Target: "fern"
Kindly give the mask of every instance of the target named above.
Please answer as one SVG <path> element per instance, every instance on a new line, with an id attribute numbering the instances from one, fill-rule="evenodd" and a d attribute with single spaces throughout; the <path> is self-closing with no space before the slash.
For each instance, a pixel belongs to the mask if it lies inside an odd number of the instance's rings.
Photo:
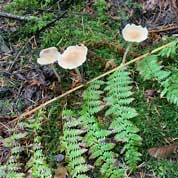
<path id="1" fill-rule="evenodd" d="M 162 49 L 159 53 L 158 56 L 169 58 L 175 58 L 177 55 L 177 43 L 178 41 L 176 40 L 174 41 L 173 41 L 171 45 L 170 45 L 166 48 Z"/>
<path id="2" fill-rule="evenodd" d="M 162 70 L 162 69 L 159 63 L 158 64 L 158 59 L 157 55 L 152 55 L 150 56 L 149 56 L 145 58 L 141 61 L 138 64 L 138 69 L 140 73 L 143 77 L 145 80 L 156 79 L 159 81 L 161 81 L 167 78 L 170 74 L 170 73 L 171 72 L 167 71 Z"/>
<path id="3" fill-rule="evenodd" d="M 132 87 L 131 84 L 132 82 L 127 71 L 123 68 L 118 71 L 114 72 L 113 74 L 109 76 L 106 88 L 105 89 L 107 92 L 108 97 L 104 98 L 109 106 L 109 109 L 105 112 L 106 116 L 110 116 L 112 117 L 112 121 L 110 125 L 110 129 L 112 129 L 116 132 L 114 137 L 116 141 L 122 142 L 124 143 L 125 159 L 128 165 L 133 169 L 135 169 L 137 164 L 140 159 L 141 154 L 138 151 L 138 149 L 141 144 L 141 137 L 136 133 L 140 130 L 129 120 L 132 118 L 138 115 L 135 109 L 128 105 L 132 102 L 133 98 L 131 98 L 132 92 L 130 91 Z"/>
<path id="4" fill-rule="evenodd" d="M 84 103 L 82 107 L 81 117 L 80 118 L 84 127 L 87 129 L 87 133 L 85 136 L 85 142 L 88 147 L 89 147 L 90 159 L 96 159 L 95 164 L 95 166 L 100 167 L 100 171 L 103 177 L 104 178 L 110 178 L 110 177 L 114 178 L 118 178 L 124 176 L 124 170 L 118 162 L 117 158 L 117 154 L 112 151 L 115 146 L 115 144 L 107 141 L 106 137 L 110 137 L 108 136 L 113 133 L 112 130 L 101 129 L 94 116 L 94 114 L 98 112 L 103 109 L 103 106 L 101 105 L 100 96 L 103 92 L 99 90 L 100 86 L 104 83 L 101 81 L 95 81 L 85 90 L 83 98 L 84 99 Z"/>
<path id="5" fill-rule="evenodd" d="M 162 70 L 162 69 L 158 62 L 158 56 L 165 57 L 175 57 L 176 53 L 176 48 L 177 50 L 176 44 L 177 46 L 177 41 L 174 41 L 170 46 L 164 49 L 157 55 L 152 55 L 148 57 L 147 57 L 138 63 L 138 69 L 143 77 L 144 79 L 148 79 L 149 80 L 154 79 L 154 78 L 158 80 L 163 88 L 162 92 L 161 93 L 161 97 L 165 96 L 169 102 L 174 104 L 178 105 L 178 87 L 177 89 L 178 83 L 178 72 L 176 71 L 171 74 L 171 72 L 169 71 Z"/>
<path id="6" fill-rule="evenodd" d="M 0 166 L 0 177 L 9 178 L 22 178 L 24 177 L 24 173 L 22 171 L 22 165 L 20 162 L 20 153 L 24 150 L 23 146 L 21 146 L 20 142 L 25 136 L 26 138 L 27 132 L 22 132 L 22 129 L 24 129 L 24 127 L 23 123 L 19 123 L 16 127 L 16 128 L 11 129 L 10 132 L 11 135 L 8 137 L 2 140 L 3 146 L 9 149 L 10 151 L 10 156 L 5 164 Z"/>
<path id="7" fill-rule="evenodd" d="M 175 71 L 172 75 L 167 78 L 167 80 L 165 80 L 162 84 L 164 88 L 162 92 L 161 91 L 161 96 L 166 96 L 167 100 L 172 103 L 178 105 L 178 70 L 176 71 Z"/>
<path id="8" fill-rule="evenodd" d="M 27 125 L 29 130 L 34 134 L 34 138 L 30 156 L 31 156 L 27 163 L 27 167 L 34 177 L 35 178 L 51 178 L 52 176 L 51 170 L 50 169 L 47 163 L 46 164 L 45 156 L 43 153 L 42 147 L 41 144 L 41 136 L 39 136 L 39 132 L 42 128 L 41 126 L 43 118 L 44 118 L 44 113 L 40 111 L 37 116 L 33 119 L 31 119 Z"/>
<path id="9" fill-rule="evenodd" d="M 63 125 L 64 132 L 62 137 L 61 138 L 61 151 L 65 151 L 66 153 L 66 160 L 68 163 L 68 169 L 72 176 L 78 178 L 88 178 L 87 174 L 86 176 L 87 171 L 91 168 L 91 166 L 86 164 L 86 161 L 83 155 L 87 150 L 86 148 L 83 148 L 79 145 L 84 145 L 81 140 L 82 140 L 82 137 L 80 135 L 86 132 L 86 130 L 81 128 L 81 122 L 74 118 L 74 114 L 72 111 L 68 110 L 64 110 L 63 113 L 64 127 Z"/>

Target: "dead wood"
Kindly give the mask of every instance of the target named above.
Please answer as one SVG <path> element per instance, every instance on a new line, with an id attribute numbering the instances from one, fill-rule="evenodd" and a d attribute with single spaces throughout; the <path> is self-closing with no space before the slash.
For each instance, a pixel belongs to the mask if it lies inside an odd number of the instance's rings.
<path id="1" fill-rule="evenodd" d="M 23 21 L 28 21 L 32 19 L 32 17 L 30 16 L 20 16 L 13 14 L 2 11 L 0 11 L 0 17 L 2 17 L 12 19 Z"/>

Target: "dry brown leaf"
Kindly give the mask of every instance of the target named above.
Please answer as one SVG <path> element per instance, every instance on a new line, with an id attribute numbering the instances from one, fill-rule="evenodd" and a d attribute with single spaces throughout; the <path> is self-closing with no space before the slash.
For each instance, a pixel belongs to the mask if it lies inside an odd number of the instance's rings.
<path id="1" fill-rule="evenodd" d="M 175 152 L 176 152 L 177 146 L 177 144 L 175 143 L 167 146 L 157 147 L 156 147 L 148 149 L 148 153 L 152 156 L 156 158 L 165 158 L 169 156 L 171 154 Z"/>
<path id="2" fill-rule="evenodd" d="M 67 169 L 61 164 L 60 163 L 55 171 L 55 173 L 54 178 L 66 178 L 68 176 Z"/>
<path id="3" fill-rule="evenodd" d="M 105 71 L 109 68 L 112 67 L 110 68 L 115 68 L 117 66 L 114 59 L 112 59 L 106 62 L 104 71 Z"/>

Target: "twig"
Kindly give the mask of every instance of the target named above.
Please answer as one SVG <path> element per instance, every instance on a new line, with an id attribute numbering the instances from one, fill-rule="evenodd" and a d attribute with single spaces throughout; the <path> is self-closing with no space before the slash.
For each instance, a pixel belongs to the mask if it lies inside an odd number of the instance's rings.
<path id="1" fill-rule="evenodd" d="M 164 32 L 172 30 L 174 30 L 178 29 L 178 26 L 171 26 L 173 27 L 169 27 L 161 29 L 149 30 L 149 33 L 155 33 Z"/>
<path id="2" fill-rule="evenodd" d="M 1 122 L 0 121 L 0 125 L 3 125 L 0 127 L 5 128 L 8 130 L 9 130 L 9 127 Z"/>
<path id="3" fill-rule="evenodd" d="M 152 51 L 142 55 L 122 65 L 118 66 L 117 67 L 106 72 L 92 79 L 85 84 L 82 84 L 70 90 L 69 90 L 62 94 L 44 103 L 29 111 L 25 112 L 19 116 L 17 117 L 13 120 L 7 123 L 7 125 L 15 123 L 21 120 L 27 116 L 31 115 L 32 114 L 46 106 L 72 93 L 77 90 L 78 90 L 91 83 L 108 75 L 120 69 L 121 67 L 126 66 L 133 63 L 138 61 L 146 57 L 163 49 L 171 45 L 173 43 L 171 42 L 169 43 L 164 45 L 153 50 Z M 5 127 L 1 126 L 0 129 L 4 128 Z"/>
<path id="4" fill-rule="evenodd" d="M 2 11 L 0 11 L 0 16 L 6 18 L 14 19 L 22 21 L 28 21 L 32 19 L 32 18 L 30 15 L 29 17 L 25 16 L 20 16 L 13 14 Z"/>

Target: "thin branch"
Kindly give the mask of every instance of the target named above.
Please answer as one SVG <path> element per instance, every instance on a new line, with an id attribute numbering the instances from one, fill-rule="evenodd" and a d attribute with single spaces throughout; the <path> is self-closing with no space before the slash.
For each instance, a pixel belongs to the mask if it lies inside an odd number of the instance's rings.
<path id="1" fill-rule="evenodd" d="M 48 105 L 72 93 L 77 90 L 78 90 L 91 83 L 108 75 L 120 69 L 121 67 L 126 66 L 127 66 L 140 60 L 146 57 L 163 49 L 171 45 L 173 43 L 171 42 L 164 45 L 153 50 L 152 51 L 142 55 L 124 64 L 122 64 L 118 66 L 117 67 L 110 70 L 92 79 L 85 84 L 82 84 L 70 90 L 69 90 L 62 94 L 44 103 L 29 111 L 25 112 L 19 116 L 17 117 L 13 120 L 7 123 L 7 125 L 15 123 L 32 114 Z M 4 126 L 1 126 L 0 129 L 4 128 Z"/>
<path id="2" fill-rule="evenodd" d="M 26 17 L 28 16 L 20 16 L 13 14 L 2 11 L 0 11 L 0 17 L 9 18 L 10 19 L 14 19 L 22 21 L 28 21 L 32 19 L 31 16 Z"/>
<path id="3" fill-rule="evenodd" d="M 161 29 L 155 29 L 149 30 L 149 33 L 156 33 L 169 31 L 178 29 L 178 26 L 173 26 L 169 27 L 165 27 Z"/>

